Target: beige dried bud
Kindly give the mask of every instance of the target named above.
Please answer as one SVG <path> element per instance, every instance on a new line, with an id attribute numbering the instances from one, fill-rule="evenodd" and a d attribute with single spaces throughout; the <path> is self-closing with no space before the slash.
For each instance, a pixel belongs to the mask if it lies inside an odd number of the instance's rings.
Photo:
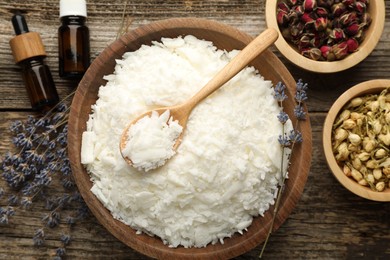
<path id="1" fill-rule="evenodd" d="M 376 157 L 374 158 L 381 159 L 387 156 L 387 151 L 385 149 L 381 148 L 377 150 L 376 151 L 374 156 Z"/>
<path id="2" fill-rule="evenodd" d="M 363 141 L 363 148 L 366 152 L 370 153 L 371 152 L 375 149 L 377 144 L 376 143 L 373 139 L 368 138 Z"/>
<path id="3" fill-rule="evenodd" d="M 336 157 L 335 157 L 337 161 L 344 161 L 348 159 L 350 153 L 348 149 L 348 146 L 346 142 L 342 142 L 337 149 L 338 155 L 337 153 Z"/>
<path id="4" fill-rule="evenodd" d="M 361 141 L 362 141 L 361 137 L 357 134 L 351 133 L 349 133 L 348 138 L 349 142 L 354 145 L 356 146 L 360 145 Z"/>
<path id="5" fill-rule="evenodd" d="M 352 161 L 352 165 L 355 169 L 360 170 L 362 166 L 362 164 L 361 160 L 357 157 L 355 157 Z"/>
<path id="6" fill-rule="evenodd" d="M 366 152 L 361 152 L 363 153 L 358 154 L 358 158 L 363 162 L 364 162 L 370 159 L 371 156 L 370 153 Z"/>
<path id="7" fill-rule="evenodd" d="M 386 97 L 384 95 L 380 95 L 378 98 L 378 106 L 381 110 L 385 110 L 387 106 L 386 103 Z"/>
<path id="8" fill-rule="evenodd" d="M 359 146 L 358 145 L 350 144 L 348 146 L 348 150 L 351 152 L 356 152 L 360 150 Z"/>
<path id="9" fill-rule="evenodd" d="M 374 168 L 372 175 L 373 173 L 373 177 L 377 180 L 378 180 L 383 177 L 382 170 L 380 168 L 376 168 L 375 170 Z"/>
<path id="10" fill-rule="evenodd" d="M 372 124 L 372 128 L 374 133 L 375 134 L 377 135 L 381 133 L 382 127 L 382 125 L 379 120 L 373 120 Z"/>
<path id="11" fill-rule="evenodd" d="M 379 165 L 378 161 L 374 160 L 370 160 L 366 162 L 366 167 L 370 169 L 374 169 L 379 167 Z"/>
<path id="12" fill-rule="evenodd" d="M 343 173 L 348 177 L 352 176 L 351 175 L 351 169 L 346 165 L 344 165 L 343 168 Z"/>
<path id="13" fill-rule="evenodd" d="M 360 179 L 362 180 L 358 181 L 358 185 L 359 184 L 362 186 L 368 186 L 368 182 L 364 179 Z"/>
<path id="14" fill-rule="evenodd" d="M 350 119 L 355 120 L 355 121 L 359 119 L 362 119 L 364 116 L 362 114 L 355 112 L 351 112 L 350 117 Z"/>
<path id="15" fill-rule="evenodd" d="M 375 100 L 376 101 L 372 101 L 369 106 L 371 110 L 371 111 L 376 112 L 379 110 L 379 102 Z"/>
<path id="16" fill-rule="evenodd" d="M 335 131 L 335 137 L 334 137 L 336 141 L 342 142 L 343 141 L 348 137 L 348 131 L 344 130 L 346 129 L 341 128 L 337 128 Z"/>
<path id="17" fill-rule="evenodd" d="M 388 179 L 390 176 L 390 167 L 386 167 L 382 169 L 383 174 L 387 176 Z"/>
<path id="18" fill-rule="evenodd" d="M 373 174 L 368 174 L 366 177 L 366 181 L 369 183 L 374 183 L 375 181 L 375 179 Z"/>
<path id="19" fill-rule="evenodd" d="M 378 139 L 382 142 L 387 146 L 389 146 L 390 144 L 390 132 L 386 133 L 388 134 L 380 134 L 378 135 Z"/>
<path id="20" fill-rule="evenodd" d="M 376 190 L 380 192 L 384 190 L 385 186 L 385 182 L 378 182 L 375 186 Z"/>
<path id="21" fill-rule="evenodd" d="M 357 170 L 353 168 L 352 168 L 351 172 L 351 176 L 358 182 L 363 179 L 363 177 L 362 173 L 361 173 Z"/>
<path id="22" fill-rule="evenodd" d="M 363 124 L 364 122 L 362 118 L 360 118 L 356 120 L 356 125 L 360 128 Z"/>
<path id="23" fill-rule="evenodd" d="M 356 127 L 356 125 L 357 125 L 355 121 L 351 119 L 348 119 L 344 121 L 342 125 L 343 128 L 347 130 L 350 130 Z"/>
<path id="24" fill-rule="evenodd" d="M 350 114 L 351 114 L 350 110 L 344 110 L 339 116 L 339 120 L 344 121 L 350 118 Z"/>
<path id="25" fill-rule="evenodd" d="M 363 103 L 363 99 L 359 97 L 352 99 L 349 103 L 348 107 L 350 107 L 354 108 L 359 106 Z"/>
<path id="26" fill-rule="evenodd" d="M 390 122 L 390 111 L 386 113 L 385 116 L 385 120 L 386 124 L 388 124 L 389 126 Z"/>

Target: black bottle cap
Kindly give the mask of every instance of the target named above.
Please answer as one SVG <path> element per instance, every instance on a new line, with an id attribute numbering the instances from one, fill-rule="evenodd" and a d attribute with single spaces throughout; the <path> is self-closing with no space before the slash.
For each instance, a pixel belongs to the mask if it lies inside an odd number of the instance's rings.
<path id="1" fill-rule="evenodd" d="M 17 14 L 12 17 L 12 22 L 16 36 L 17 35 L 23 34 L 29 32 L 29 30 L 25 19 L 23 15 L 19 14 Z"/>

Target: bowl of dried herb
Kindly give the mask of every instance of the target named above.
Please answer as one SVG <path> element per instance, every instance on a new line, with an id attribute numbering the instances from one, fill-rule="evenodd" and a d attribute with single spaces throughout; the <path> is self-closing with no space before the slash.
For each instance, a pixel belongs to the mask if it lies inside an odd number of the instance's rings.
<path id="1" fill-rule="evenodd" d="M 329 167 L 336 179 L 346 188 L 358 196 L 375 201 L 390 201 L 390 84 L 390 80 L 371 80 L 359 84 L 349 89 L 340 96 L 331 107 L 324 123 L 323 136 L 323 144 L 325 156 Z"/>
<path id="2" fill-rule="evenodd" d="M 280 0 L 276 1 L 266 1 L 266 18 L 267 26 L 276 29 L 281 35 L 275 44 L 277 48 L 289 61 L 306 70 L 319 73 L 332 73 L 342 71 L 352 67 L 364 60 L 375 48 L 383 32 L 385 17 L 385 4 L 383 0 Z"/>

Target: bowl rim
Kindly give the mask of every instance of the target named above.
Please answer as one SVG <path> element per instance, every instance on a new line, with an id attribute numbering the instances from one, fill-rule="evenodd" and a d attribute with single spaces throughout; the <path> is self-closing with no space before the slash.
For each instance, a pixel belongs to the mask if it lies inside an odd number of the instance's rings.
<path id="1" fill-rule="evenodd" d="M 113 235 L 122 242 L 135 250 L 151 257 L 171 259 L 193 259 L 228 258 L 240 255 L 254 248 L 264 241 L 266 234 L 261 232 L 265 229 L 269 230 L 271 226 L 271 220 L 270 216 L 273 206 L 266 212 L 261 220 L 255 220 L 245 233 L 250 241 L 240 239 L 242 235 L 234 234 L 237 242 L 230 242 L 225 238 L 224 244 L 208 245 L 210 249 L 205 251 L 201 248 L 171 248 L 163 244 L 160 238 L 152 237 L 145 234 L 137 235 L 135 230 L 121 222 L 113 218 L 111 214 L 102 204 L 90 190 L 92 183 L 86 169 L 81 163 L 79 151 L 81 150 L 81 136 L 86 128 L 86 122 L 82 121 L 91 114 L 91 107 L 87 105 L 89 110 L 88 115 L 81 113 L 82 103 L 88 93 L 88 87 L 95 79 L 95 75 L 101 66 L 105 65 L 105 59 L 124 54 L 123 50 L 133 46 L 137 38 L 149 40 L 148 33 L 153 33 L 163 30 L 164 32 L 175 29 L 209 30 L 215 33 L 223 33 L 231 38 L 235 38 L 245 46 L 254 38 L 231 26 L 207 19 L 187 17 L 185 18 L 172 18 L 153 22 L 141 26 L 129 32 L 118 39 L 105 48 L 93 62 L 80 82 L 73 99 L 69 116 L 68 147 L 69 156 L 76 183 L 82 196 L 93 214 L 104 227 Z M 281 202 L 282 206 L 278 212 L 275 220 L 273 231 L 277 230 L 290 214 L 297 203 L 303 191 L 310 170 L 312 142 L 310 120 L 308 116 L 302 124 L 302 133 L 304 137 L 304 141 L 291 156 L 297 160 L 296 173 L 291 174 L 285 186 L 285 190 L 282 196 Z M 278 75 L 288 88 L 288 94 L 292 98 L 291 87 L 295 87 L 296 83 L 289 71 L 269 48 L 261 54 L 268 62 L 277 64 L 279 71 Z M 157 238 L 159 241 L 158 245 L 153 245 Z M 264 225 L 260 227 L 259 223 L 264 221 Z M 130 232 L 131 237 L 124 231 Z M 252 228 L 255 224 L 256 229 Z"/>
<path id="2" fill-rule="evenodd" d="M 365 38 L 359 47 L 358 51 L 349 55 L 342 60 L 329 62 L 325 61 L 315 61 L 300 54 L 286 41 L 282 35 L 276 20 L 276 10 L 277 4 L 282 0 L 273 1 L 267 0 L 265 13 L 267 26 L 276 29 L 280 35 L 278 39 L 275 43 L 275 45 L 282 55 L 286 57 L 291 62 L 297 66 L 308 71 L 319 73 L 333 73 L 343 71 L 356 65 L 362 61 L 374 50 L 380 39 L 384 28 L 385 20 L 385 14 L 386 12 L 384 0 L 371 0 L 370 2 L 369 9 L 377 14 L 372 17 L 372 21 L 368 30 L 371 32 L 370 38 Z"/>
<path id="3" fill-rule="evenodd" d="M 375 201 L 387 202 L 390 201 L 390 189 L 384 192 L 376 192 L 367 187 L 360 185 L 355 181 L 345 175 L 339 165 L 338 165 L 332 150 L 332 126 L 340 111 L 352 98 L 372 93 L 377 93 L 390 86 L 390 80 L 382 79 L 377 79 L 375 80 L 366 81 L 352 87 L 343 93 L 333 104 L 326 117 L 323 128 L 323 147 L 326 160 L 329 168 L 336 179 L 347 189 L 353 193 L 363 198 Z"/>

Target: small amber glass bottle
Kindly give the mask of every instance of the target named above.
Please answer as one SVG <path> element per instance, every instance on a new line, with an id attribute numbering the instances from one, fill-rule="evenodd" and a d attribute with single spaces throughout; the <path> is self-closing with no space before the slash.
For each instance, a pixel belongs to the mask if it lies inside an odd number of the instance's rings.
<path id="1" fill-rule="evenodd" d="M 16 63 L 22 67 L 22 74 L 31 104 L 32 108 L 36 110 L 46 111 L 59 102 L 59 98 L 49 67 L 43 62 L 46 55 L 45 49 L 39 34 L 35 32 L 29 32 L 29 30 L 25 19 L 21 14 L 17 14 L 12 17 L 12 22 L 16 36 L 10 40 L 11 49 Z"/>
<path id="2" fill-rule="evenodd" d="M 60 19 L 62 23 L 58 30 L 59 52 L 59 75 L 63 78 L 81 78 L 84 74 L 90 64 L 90 54 L 89 33 L 89 29 L 85 24 L 87 15 L 86 8 L 86 0 L 60 0 Z"/>

